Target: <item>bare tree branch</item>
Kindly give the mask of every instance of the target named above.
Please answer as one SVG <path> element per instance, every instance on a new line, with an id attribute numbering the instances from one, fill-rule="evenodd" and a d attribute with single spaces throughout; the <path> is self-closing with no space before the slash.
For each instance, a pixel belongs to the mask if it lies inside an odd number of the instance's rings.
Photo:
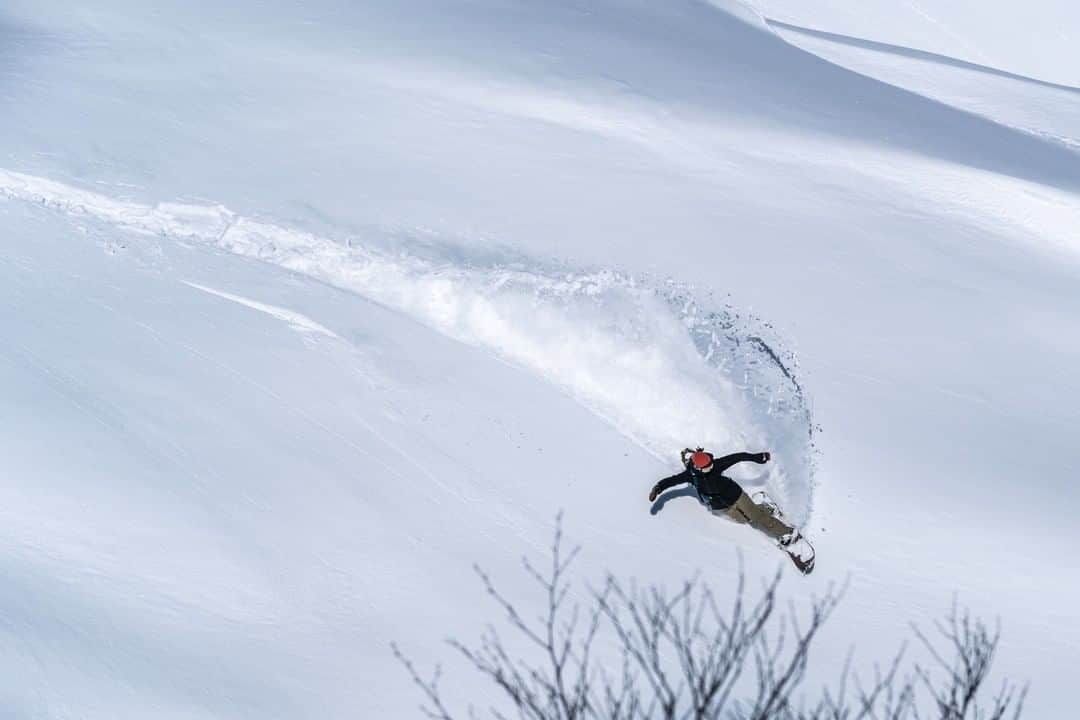
<path id="1" fill-rule="evenodd" d="M 830 588 L 823 597 L 812 599 L 802 622 L 794 607 L 777 614 L 778 572 L 755 595 L 747 590 L 741 559 L 730 605 L 725 609 L 701 577 L 692 577 L 672 593 L 660 587 L 643 588 L 608 576 L 600 590 L 592 590 L 583 601 L 575 601 L 568 573 L 581 548 L 565 551 L 561 515 L 556 523 L 549 564 L 544 571 L 525 559 L 524 571 L 542 593 L 544 610 L 531 622 L 480 567 L 475 568 L 485 592 L 502 612 L 505 626 L 534 653 L 511 653 L 495 626 L 489 626 L 473 646 L 451 639 L 450 646 L 500 691 L 501 700 L 487 709 L 492 719 L 507 720 L 510 709 L 519 720 L 916 720 L 1002 720 L 1019 718 L 1027 690 L 1005 681 L 984 711 L 979 700 L 997 648 L 999 632 L 955 609 L 936 629 L 946 643 L 943 651 L 917 628 L 913 630 L 934 664 L 903 673 L 904 648 L 884 668 L 875 665 L 868 681 L 859 677 L 849 653 L 835 690 L 823 689 L 815 700 L 800 694 L 810 663 L 811 646 L 844 593 Z M 432 720 L 455 720 L 441 698 L 439 668 L 426 680 L 394 644 L 391 649 L 425 699 L 421 711 Z"/>

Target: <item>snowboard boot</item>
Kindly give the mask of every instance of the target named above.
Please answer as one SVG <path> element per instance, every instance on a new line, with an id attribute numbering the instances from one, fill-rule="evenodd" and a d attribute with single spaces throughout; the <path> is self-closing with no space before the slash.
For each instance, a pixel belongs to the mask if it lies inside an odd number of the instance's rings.
<path id="1" fill-rule="evenodd" d="M 778 539 L 778 545 L 791 559 L 793 563 L 802 574 L 807 575 L 813 571 L 815 562 L 815 551 L 808 541 L 801 534 L 796 530 Z"/>
<path id="2" fill-rule="evenodd" d="M 756 491 L 751 497 L 752 502 L 764 508 L 774 517 L 778 519 L 783 519 L 783 514 L 778 505 L 764 490 Z"/>

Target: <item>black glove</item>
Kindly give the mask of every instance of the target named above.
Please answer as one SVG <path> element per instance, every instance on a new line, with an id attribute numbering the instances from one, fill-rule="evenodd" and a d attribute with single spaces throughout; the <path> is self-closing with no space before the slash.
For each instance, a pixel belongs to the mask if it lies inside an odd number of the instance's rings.
<path id="1" fill-rule="evenodd" d="M 659 491 L 658 487 L 654 486 L 651 490 L 649 494 L 648 498 L 650 502 L 654 502 L 656 499 Z"/>
<path id="2" fill-rule="evenodd" d="M 758 464 L 763 464 L 768 462 L 771 458 L 771 454 L 768 452 L 763 452 L 759 454 L 761 458 Z"/>

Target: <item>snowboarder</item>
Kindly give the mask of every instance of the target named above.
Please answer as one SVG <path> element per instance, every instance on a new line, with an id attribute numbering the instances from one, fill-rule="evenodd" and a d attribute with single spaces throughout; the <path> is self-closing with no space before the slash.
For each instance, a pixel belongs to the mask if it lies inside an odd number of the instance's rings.
<path id="1" fill-rule="evenodd" d="M 740 462 L 768 463 L 771 457 L 769 453 L 736 453 L 717 458 L 700 447 L 695 450 L 685 449 L 680 454 L 685 468 L 682 472 L 663 479 L 656 483 L 649 493 L 649 502 L 654 502 L 659 494 L 679 484 L 690 483 L 694 488 L 701 502 L 715 515 L 724 516 L 738 523 L 747 524 L 767 535 L 789 554 L 801 572 L 807 574 L 813 569 L 813 550 L 796 529 L 783 522 L 781 514 L 774 504 L 766 502 L 761 504 L 755 503 L 735 481 L 722 474 L 725 470 Z"/>

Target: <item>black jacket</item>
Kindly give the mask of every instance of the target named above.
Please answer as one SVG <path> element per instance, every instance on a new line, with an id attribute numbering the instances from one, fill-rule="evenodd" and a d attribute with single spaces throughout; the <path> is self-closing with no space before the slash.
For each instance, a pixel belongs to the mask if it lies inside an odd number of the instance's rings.
<path id="1" fill-rule="evenodd" d="M 767 462 L 767 454 L 741 452 L 714 459 L 712 471 L 703 474 L 688 463 L 686 469 L 680 473 L 660 480 L 654 487 L 658 493 L 680 484 L 691 483 L 697 492 L 701 501 L 714 510 L 721 510 L 729 507 L 737 501 L 743 490 L 739 484 L 721 473 L 739 462 L 749 461 L 761 464 Z"/>

